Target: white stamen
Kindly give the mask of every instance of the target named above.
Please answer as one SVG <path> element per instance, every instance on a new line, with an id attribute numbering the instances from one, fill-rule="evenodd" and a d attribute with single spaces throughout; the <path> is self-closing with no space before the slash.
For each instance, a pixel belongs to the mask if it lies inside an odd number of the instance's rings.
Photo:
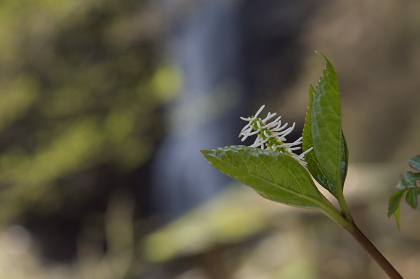
<path id="1" fill-rule="evenodd" d="M 255 120 L 257 117 L 265 107 L 265 105 L 262 105 L 255 115 L 254 118 Z"/>
<path id="2" fill-rule="evenodd" d="M 263 104 L 253 117 L 239 117 L 243 120 L 248 122 L 240 132 L 239 137 L 244 137 L 240 140 L 242 141 L 246 140 L 249 136 L 258 135 L 254 142 L 250 147 L 259 148 L 266 150 L 271 150 L 291 156 L 304 166 L 307 164 L 304 159 L 304 156 L 313 149 L 312 147 L 298 155 L 293 152 L 293 151 L 301 149 L 302 137 L 290 143 L 287 143 L 286 137 L 292 132 L 295 127 L 295 122 L 287 129 L 288 123 L 282 125 L 281 120 L 281 115 L 269 123 L 266 123 L 278 114 L 269 112 L 264 119 L 258 118 L 259 115 L 265 107 Z M 272 140 L 269 142 L 270 139 L 274 139 L 276 143 L 275 144 Z"/>

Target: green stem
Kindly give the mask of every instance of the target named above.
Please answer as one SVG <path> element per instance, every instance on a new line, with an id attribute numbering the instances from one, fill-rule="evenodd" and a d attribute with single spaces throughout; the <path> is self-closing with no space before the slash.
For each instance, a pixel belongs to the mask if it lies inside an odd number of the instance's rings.
<path id="1" fill-rule="evenodd" d="M 336 207 L 327 200 L 322 206 L 323 210 L 322 212 L 328 217 L 340 226 L 343 227 L 351 226 L 351 221 L 346 218 L 338 211 Z"/>
<path id="2" fill-rule="evenodd" d="M 341 208 L 343 216 L 349 221 L 352 223 L 354 223 L 353 218 L 352 216 L 349 208 L 342 192 L 340 192 L 337 198 Z"/>

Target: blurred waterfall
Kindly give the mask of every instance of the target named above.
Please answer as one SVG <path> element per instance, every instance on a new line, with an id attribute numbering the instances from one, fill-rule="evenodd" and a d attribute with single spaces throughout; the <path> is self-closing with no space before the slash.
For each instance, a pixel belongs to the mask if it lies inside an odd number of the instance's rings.
<path id="1" fill-rule="evenodd" d="M 166 119 L 168 135 L 162 144 L 154 161 L 153 182 L 153 198 L 157 211 L 167 220 L 171 220 L 183 214 L 214 195 L 230 181 L 228 177 L 214 169 L 200 153 L 200 149 L 211 149 L 230 144 L 239 144 L 237 136 L 241 123 L 237 115 L 241 115 L 245 94 L 242 85 L 240 56 L 241 50 L 240 35 L 238 23 L 238 1 L 200 1 L 193 3 L 174 5 L 175 1 L 165 1 L 161 3 L 166 12 L 170 21 L 169 40 L 169 56 L 180 69 L 183 76 L 183 87 L 174 101 L 167 106 Z"/>

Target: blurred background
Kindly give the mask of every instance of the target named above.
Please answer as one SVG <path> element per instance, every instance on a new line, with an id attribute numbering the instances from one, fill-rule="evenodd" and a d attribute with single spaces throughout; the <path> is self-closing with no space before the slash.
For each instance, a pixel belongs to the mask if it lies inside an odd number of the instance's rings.
<path id="1" fill-rule="evenodd" d="M 345 192 L 358 225 L 406 278 L 418 278 L 420 254 L 420 214 L 406 206 L 402 207 L 402 230 L 398 232 L 394 219 L 386 217 L 389 197 L 393 192 L 401 174 L 408 170 L 408 158 L 419 153 L 420 2 L 411 0 L 357 0 L 351 1 L 223 0 L 124 0 L 28 1 L 2 0 L 0 7 L 0 278 L 19 279 L 117 278 L 236 279 L 259 278 L 387 278 L 348 233 L 320 214 L 268 202 L 245 186 L 237 184 L 212 168 L 198 150 L 241 143 L 237 136 L 244 123 L 239 117 L 252 115 L 264 103 L 267 111 L 278 112 L 287 123 L 297 122 L 296 132 L 291 139 L 299 137 L 308 103 L 309 83 L 316 85 L 325 65 L 315 50 L 325 53 L 338 72 L 342 94 L 343 126 L 350 152 L 350 166 Z"/>

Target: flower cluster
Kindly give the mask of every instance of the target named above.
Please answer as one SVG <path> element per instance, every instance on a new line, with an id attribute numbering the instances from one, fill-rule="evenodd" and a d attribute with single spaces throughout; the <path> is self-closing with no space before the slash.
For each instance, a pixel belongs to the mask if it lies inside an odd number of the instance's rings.
<path id="1" fill-rule="evenodd" d="M 302 137 L 291 143 L 286 143 L 286 136 L 292 132 L 295 126 L 295 122 L 291 127 L 287 128 L 288 123 L 285 123 L 282 127 L 281 119 L 281 115 L 269 123 L 267 122 L 275 117 L 277 113 L 269 113 L 263 120 L 257 116 L 261 113 L 265 106 L 264 104 L 257 112 L 255 116 L 246 118 L 241 117 L 241 119 L 249 123 L 240 131 L 239 137 L 243 136 L 242 141 L 246 140 L 250 136 L 257 135 L 255 142 L 249 147 L 259 148 L 283 153 L 292 157 L 305 167 L 307 162 L 304 160 L 304 156 L 313 149 L 312 147 L 299 155 L 295 154 L 293 151 L 301 149 Z"/>

